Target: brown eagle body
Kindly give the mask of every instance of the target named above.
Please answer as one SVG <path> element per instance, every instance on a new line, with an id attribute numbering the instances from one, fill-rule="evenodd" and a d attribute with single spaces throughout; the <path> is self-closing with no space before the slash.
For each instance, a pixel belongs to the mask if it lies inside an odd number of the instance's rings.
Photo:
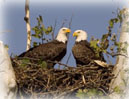
<path id="1" fill-rule="evenodd" d="M 61 59 L 65 56 L 66 52 L 67 43 L 68 37 L 67 39 L 67 34 L 71 32 L 72 31 L 68 28 L 63 27 L 63 28 L 60 29 L 57 35 L 56 39 L 50 42 L 42 44 L 36 47 L 32 48 L 26 52 L 25 52 L 18 56 L 21 57 L 26 57 L 31 59 L 31 62 L 38 64 L 36 63 L 40 62 L 40 63 L 44 61 L 47 63 L 47 68 L 53 68 L 55 64 L 54 61 L 61 61 Z"/>
<path id="2" fill-rule="evenodd" d="M 32 48 L 26 52 L 25 52 L 18 56 L 21 57 L 29 57 L 31 59 L 39 59 L 43 61 L 47 61 L 45 62 L 50 61 L 48 60 L 53 61 L 59 61 L 65 56 L 66 52 L 66 45 L 67 43 L 60 42 L 56 40 L 53 41 L 48 43 L 46 43 L 42 44 L 36 47 Z M 50 68 L 54 66 L 54 63 L 50 63 L 48 62 L 47 64 L 48 68 Z"/>
<path id="3" fill-rule="evenodd" d="M 79 42 L 75 42 L 75 44 L 73 48 L 72 49 L 73 54 L 76 60 L 76 63 L 81 65 L 85 65 L 89 64 L 92 60 L 100 60 L 104 61 L 104 58 L 102 54 L 100 54 L 100 57 L 97 57 L 95 52 L 94 52 L 93 48 L 90 47 L 90 43 L 88 41 L 84 40 L 83 40 Z"/>

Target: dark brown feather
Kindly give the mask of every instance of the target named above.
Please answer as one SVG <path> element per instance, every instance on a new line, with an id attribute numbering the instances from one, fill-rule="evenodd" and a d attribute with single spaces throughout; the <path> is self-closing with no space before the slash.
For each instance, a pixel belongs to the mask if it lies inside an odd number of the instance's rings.
<path id="1" fill-rule="evenodd" d="M 32 48 L 26 52 L 25 52 L 18 56 L 21 57 L 28 57 L 38 59 L 40 59 L 44 61 L 49 61 L 47 60 L 54 61 L 59 61 L 65 56 L 66 52 L 66 44 L 65 44 L 61 42 L 56 41 L 58 40 L 54 40 L 54 41 L 47 43 L 42 44 L 36 47 Z M 47 65 L 52 65 L 48 67 L 53 67 L 54 64 L 49 64 Z"/>
<path id="2" fill-rule="evenodd" d="M 96 53 L 94 52 L 93 48 L 90 47 L 90 43 L 88 41 L 84 40 L 85 41 L 76 42 L 73 48 L 72 49 L 73 54 L 76 60 L 76 63 L 81 65 L 85 65 L 89 64 L 92 60 L 100 60 L 105 61 L 103 55 L 100 54 L 100 57 L 97 57 Z"/>

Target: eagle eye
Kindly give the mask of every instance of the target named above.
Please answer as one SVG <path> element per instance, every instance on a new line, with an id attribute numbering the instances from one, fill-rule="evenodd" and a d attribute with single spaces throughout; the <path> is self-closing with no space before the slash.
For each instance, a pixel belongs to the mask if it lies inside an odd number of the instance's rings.
<path id="1" fill-rule="evenodd" d="M 67 29 L 62 29 L 64 31 Z"/>
<path id="2" fill-rule="evenodd" d="M 76 32 L 79 33 L 80 33 L 80 31 Z"/>

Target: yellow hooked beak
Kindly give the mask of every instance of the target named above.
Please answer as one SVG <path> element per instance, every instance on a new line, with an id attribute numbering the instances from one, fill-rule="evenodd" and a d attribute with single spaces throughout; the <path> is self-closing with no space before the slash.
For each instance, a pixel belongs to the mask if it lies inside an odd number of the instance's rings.
<path id="1" fill-rule="evenodd" d="M 70 29 L 66 29 L 65 32 L 66 33 L 70 33 L 72 31 Z"/>
<path id="2" fill-rule="evenodd" d="M 78 35 L 77 31 L 76 33 L 75 31 L 73 34 L 73 37 L 77 37 Z"/>

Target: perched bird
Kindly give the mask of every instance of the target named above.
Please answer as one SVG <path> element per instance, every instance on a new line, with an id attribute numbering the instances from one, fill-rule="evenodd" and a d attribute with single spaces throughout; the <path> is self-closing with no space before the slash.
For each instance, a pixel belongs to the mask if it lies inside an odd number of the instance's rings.
<path id="1" fill-rule="evenodd" d="M 61 61 L 61 59 L 65 56 L 66 52 L 67 43 L 68 39 L 67 34 L 69 34 L 71 32 L 70 29 L 64 27 L 60 29 L 56 37 L 56 39 L 50 42 L 42 44 L 33 48 L 32 48 L 26 52 L 25 52 L 18 56 L 21 57 L 28 57 L 36 59 L 41 59 L 43 61 L 47 62 L 47 68 L 53 68 L 55 64 L 56 63 L 51 63 L 46 61 Z"/>
<path id="2" fill-rule="evenodd" d="M 101 56 L 101 52 L 99 56 L 100 57 L 98 57 L 92 47 L 90 47 L 90 44 L 87 40 L 87 33 L 85 31 L 81 30 L 76 30 L 73 34 L 74 37 L 76 37 L 75 44 L 72 49 L 73 54 L 76 60 L 77 66 L 79 65 L 77 64 L 82 65 L 87 65 L 93 60 L 103 60 L 104 62 L 104 58 L 102 54 Z"/>

